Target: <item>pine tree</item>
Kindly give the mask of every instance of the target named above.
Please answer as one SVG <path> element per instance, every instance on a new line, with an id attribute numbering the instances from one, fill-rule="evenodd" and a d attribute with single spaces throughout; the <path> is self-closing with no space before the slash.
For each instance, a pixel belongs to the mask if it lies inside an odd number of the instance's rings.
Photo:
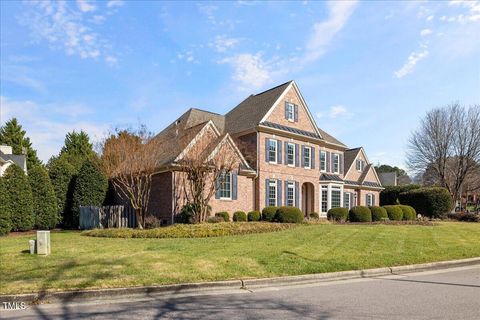
<path id="1" fill-rule="evenodd" d="M 39 229 L 51 229 L 55 227 L 59 220 L 57 201 L 54 189 L 47 171 L 42 166 L 36 166 L 29 171 L 28 176 L 32 192 L 33 200 L 33 211 L 35 219 L 35 226 Z"/>
<path id="2" fill-rule="evenodd" d="M 33 149 L 29 138 L 25 136 L 26 132 L 18 122 L 16 118 L 12 118 L 12 119 L 6 122 L 5 125 L 0 128 L 0 144 L 4 144 L 12 147 L 13 153 L 18 155 L 23 154 L 25 149 L 27 161 L 27 168 L 28 170 L 33 167 L 42 163 L 37 156 L 37 152 Z"/>
<path id="3" fill-rule="evenodd" d="M 6 209 L 11 218 L 12 226 L 12 230 L 21 231 L 31 230 L 34 226 L 33 205 L 32 193 L 30 187 L 28 179 L 23 170 L 17 165 L 13 164 L 8 167 L 3 177 L 7 192 L 5 204 Z"/>
<path id="4" fill-rule="evenodd" d="M 65 138 L 65 143 L 60 152 L 59 157 L 64 157 L 75 167 L 78 173 L 84 161 L 96 157 L 96 155 L 93 150 L 93 146 L 89 139 L 88 134 L 83 131 L 77 132 L 73 131 L 68 133 Z"/>
<path id="5" fill-rule="evenodd" d="M 10 211 L 8 210 L 7 203 L 7 191 L 4 179 L 3 177 L 0 177 L 0 200 L 1 198 L 0 205 L 0 236 L 8 234 L 12 228 L 11 221 Z"/>

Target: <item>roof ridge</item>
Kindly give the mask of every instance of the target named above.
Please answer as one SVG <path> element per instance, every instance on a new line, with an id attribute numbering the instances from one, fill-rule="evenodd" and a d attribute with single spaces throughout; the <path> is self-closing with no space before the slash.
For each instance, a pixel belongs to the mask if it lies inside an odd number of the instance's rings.
<path id="1" fill-rule="evenodd" d="M 249 96 L 258 96 L 263 94 L 267 92 L 278 88 L 287 84 L 289 84 L 295 80 L 290 80 L 286 82 L 276 86 L 268 89 L 256 94 L 252 94 Z"/>
<path id="2" fill-rule="evenodd" d="M 189 109 L 194 110 L 195 110 L 208 113 L 220 116 L 224 116 L 224 115 L 214 112 L 198 108 L 194 107 L 193 107 Z"/>

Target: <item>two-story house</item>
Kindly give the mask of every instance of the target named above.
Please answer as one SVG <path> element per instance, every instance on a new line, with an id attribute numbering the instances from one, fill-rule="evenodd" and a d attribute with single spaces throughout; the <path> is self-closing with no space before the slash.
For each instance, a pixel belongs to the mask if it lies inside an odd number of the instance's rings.
<path id="1" fill-rule="evenodd" d="M 344 144 L 318 127 L 295 82 L 291 81 L 258 94 L 251 95 L 223 116 L 218 114 L 192 108 L 155 137 L 167 144 L 176 144 L 165 148 L 166 152 L 161 156 L 159 173 L 155 176 L 151 196 L 149 211 L 160 217 L 165 224 L 172 223 L 174 215 L 178 213 L 183 203 L 178 191 L 178 180 L 182 173 L 175 170 L 175 164 L 195 141 L 208 138 L 211 143 L 228 147 L 238 158 L 238 165 L 236 170 L 222 176 L 211 204 L 212 212 L 225 211 L 232 213 L 237 210 L 249 211 L 262 209 L 267 206 L 297 206 L 307 215 L 312 212 L 316 212 L 325 217 L 328 210 L 335 207 L 351 207 L 357 205 L 378 205 L 379 193 L 382 189 L 379 179 L 363 148 L 350 149 Z"/>

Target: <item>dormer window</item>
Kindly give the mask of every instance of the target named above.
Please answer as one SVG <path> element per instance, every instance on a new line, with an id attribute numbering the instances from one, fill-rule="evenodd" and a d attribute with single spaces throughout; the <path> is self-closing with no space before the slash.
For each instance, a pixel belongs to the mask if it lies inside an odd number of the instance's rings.
<path id="1" fill-rule="evenodd" d="M 286 106 L 286 116 L 288 121 L 290 121 L 294 122 L 295 120 L 295 105 L 291 103 L 287 103 Z"/>
<path id="2" fill-rule="evenodd" d="M 356 162 L 356 170 L 362 172 L 364 168 L 364 161 L 359 159 L 357 159 Z"/>

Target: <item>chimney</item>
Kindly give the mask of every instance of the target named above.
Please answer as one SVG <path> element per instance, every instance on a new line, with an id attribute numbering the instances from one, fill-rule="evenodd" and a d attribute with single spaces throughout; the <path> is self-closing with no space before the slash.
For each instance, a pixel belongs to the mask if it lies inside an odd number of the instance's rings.
<path id="1" fill-rule="evenodd" d="M 12 147 L 7 145 L 0 145 L 0 151 L 5 154 L 7 155 L 11 155 L 12 153 Z"/>

